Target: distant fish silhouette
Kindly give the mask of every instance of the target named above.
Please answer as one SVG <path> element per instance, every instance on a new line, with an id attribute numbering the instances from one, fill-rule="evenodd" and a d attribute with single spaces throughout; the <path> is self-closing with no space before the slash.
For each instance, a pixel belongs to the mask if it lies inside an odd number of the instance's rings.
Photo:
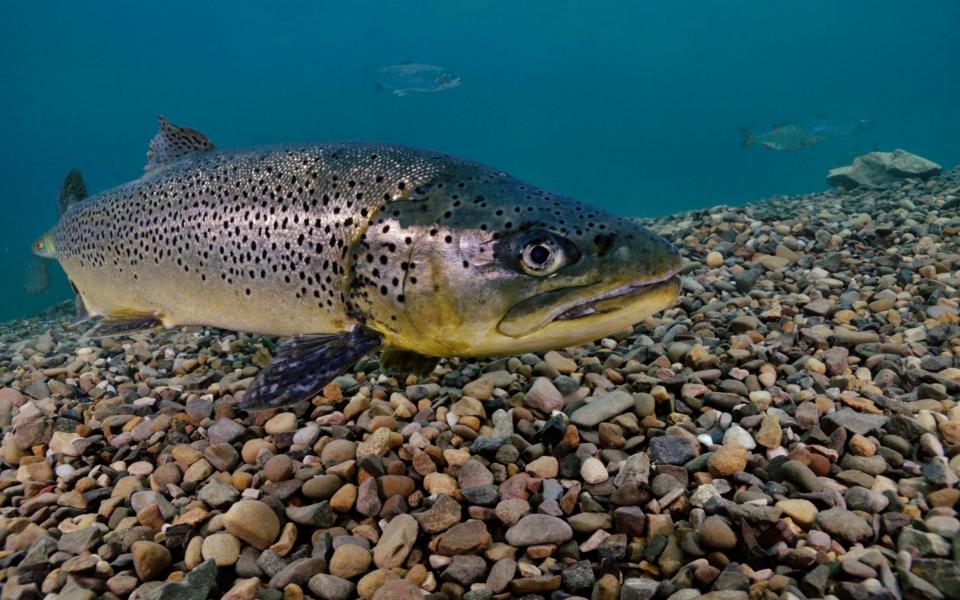
<path id="1" fill-rule="evenodd" d="M 463 78 L 449 72 L 445 68 L 433 65 L 410 62 L 396 64 L 367 70 L 367 78 L 373 82 L 374 89 L 381 91 L 389 91 L 398 96 L 404 96 L 411 93 L 429 93 L 447 90 L 460 86 Z"/>
<path id="2" fill-rule="evenodd" d="M 44 294 L 50 289 L 50 281 L 49 266 L 51 259 L 38 256 L 31 259 L 28 264 L 23 284 L 23 289 L 28 295 L 37 296 Z"/>
<path id="3" fill-rule="evenodd" d="M 757 134 L 745 128 L 741 128 L 741 134 L 744 138 L 741 147 L 749 147 L 755 144 L 774 150 L 786 151 L 802 149 L 827 139 L 851 136 L 871 130 L 875 127 L 875 123 L 869 119 L 845 120 L 830 119 L 827 115 L 820 115 L 813 119 L 803 121 L 775 123 L 767 132 Z"/>
<path id="4" fill-rule="evenodd" d="M 824 138 L 845 137 L 872 130 L 876 126 L 875 122 L 869 119 L 859 119 L 851 121 L 837 120 L 832 120 L 823 116 L 810 121 L 804 122 L 799 125 Z"/>
<path id="5" fill-rule="evenodd" d="M 808 147 L 824 139 L 821 135 L 799 125 L 787 124 L 775 124 L 772 129 L 763 133 L 756 134 L 745 128 L 741 128 L 741 134 L 744 138 L 741 146 L 747 148 L 756 144 L 768 149 L 782 151 L 788 151 L 797 150 Z"/>

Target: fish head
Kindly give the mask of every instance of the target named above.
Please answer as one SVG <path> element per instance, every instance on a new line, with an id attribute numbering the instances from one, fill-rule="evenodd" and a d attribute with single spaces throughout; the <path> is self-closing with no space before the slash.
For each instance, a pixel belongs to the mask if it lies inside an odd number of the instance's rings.
<path id="1" fill-rule="evenodd" d="M 32 250 L 34 255 L 46 258 L 56 258 L 56 255 L 54 241 L 54 233 L 52 229 L 42 235 L 33 243 Z"/>
<path id="2" fill-rule="evenodd" d="M 554 195 L 506 175 L 467 167 L 442 175 L 386 210 L 365 233 L 361 245 L 367 249 L 354 259 L 354 282 L 359 284 L 362 301 L 356 305 L 365 316 L 366 325 L 382 333 L 386 345 L 430 356 L 496 356 L 574 346 L 618 332 L 673 304 L 679 293 L 680 256 L 675 246 L 631 220 L 622 219 L 572 199 Z M 393 251 L 394 257 L 383 257 L 382 247 Z"/>
<path id="3" fill-rule="evenodd" d="M 448 73 L 444 73 L 437 77 L 435 85 L 436 89 L 441 90 L 454 88 L 462 84 L 462 79 L 460 76 Z"/>

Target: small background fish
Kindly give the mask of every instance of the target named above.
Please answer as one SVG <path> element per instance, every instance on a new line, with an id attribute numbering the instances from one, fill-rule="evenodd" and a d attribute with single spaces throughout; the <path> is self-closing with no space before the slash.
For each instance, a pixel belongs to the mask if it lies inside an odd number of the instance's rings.
<path id="1" fill-rule="evenodd" d="M 403 96 L 414 92 L 427 93 L 447 90 L 460 86 L 463 78 L 447 71 L 444 67 L 433 65 L 410 62 L 405 62 L 399 64 L 380 67 L 368 71 L 367 76 L 373 83 L 374 88 L 378 90 L 387 90 L 398 96 Z"/>
<path id="2" fill-rule="evenodd" d="M 741 146 L 748 147 L 757 144 L 768 149 L 786 151 L 802 149 L 828 139 L 853 136 L 871 130 L 875 127 L 875 123 L 869 119 L 844 120 L 832 119 L 825 116 L 820 116 L 814 119 L 794 122 L 774 124 L 769 131 L 757 134 L 745 128 L 741 128 L 741 134 L 744 138 Z"/>
<path id="3" fill-rule="evenodd" d="M 744 128 L 741 129 L 741 134 L 744 138 L 741 146 L 745 148 L 750 147 L 756 144 L 771 150 L 788 151 L 797 150 L 811 146 L 825 139 L 816 133 L 800 125 L 787 124 L 785 125 L 776 125 L 768 131 L 758 134 Z"/>
<path id="4" fill-rule="evenodd" d="M 31 296 L 39 296 L 49 291 L 51 284 L 49 269 L 51 260 L 43 257 L 35 256 L 27 263 L 26 273 L 24 277 L 23 288 L 26 293 Z"/>

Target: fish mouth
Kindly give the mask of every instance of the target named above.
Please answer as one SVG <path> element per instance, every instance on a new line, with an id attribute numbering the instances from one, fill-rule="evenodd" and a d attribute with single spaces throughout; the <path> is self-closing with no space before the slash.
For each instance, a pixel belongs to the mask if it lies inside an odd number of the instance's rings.
<path id="1" fill-rule="evenodd" d="M 554 317 L 553 321 L 566 321 L 584 318 L 593 315 L 608 313 L 622 309 L 624 304 L 662 288 L 670 287 L 679 278 L 675 273 L 654 281 L 645 281 L 626 284 L 603 293 L 598 296 L 570 307 Z"/>
<path id="2" fill-rule="evenodd" d="M 542 293 L 524 300 L 513 306 L 499 323 L 497 329 L 503 334 L 513 337 L 521 337 L 538 331 L 549 326 L 565 324 L 583 330 L 580 336 L 591 340 L 637 322 L 673 304 L 679 294 L 679 266 L 654 276 L 617 284 L 601 281 L 586 285 L 561 288 Z M 603 332 L 603 323 L 607 323 L 612 329 Z M 590 328 L 593 324 L 599 325 L 596 331 Z"/>

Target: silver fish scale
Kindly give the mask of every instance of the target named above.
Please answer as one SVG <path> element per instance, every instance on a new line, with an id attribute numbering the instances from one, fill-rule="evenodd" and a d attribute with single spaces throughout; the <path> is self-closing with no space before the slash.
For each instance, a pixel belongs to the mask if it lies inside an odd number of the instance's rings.
<path id="1" fill-rule="evenodd" d="M 288 328 L 275 322 L 310 315 L 317 327 L 344 320 L 347 311 L 345 292 L 350 247 L 388 203 L 404 197 L 440 170 L 460 162 L 448 156 L 396 146 L 364 143 L 334 143 L 306 146 L 284 146 L 204 153 L 73 206 L 55 228 L 56 255 L 89 304 L 106 307 L 116 300 L 105 296 L 126 289 L 138 290 L 138 295 L 155 303 L 156 313 L 172 315 L 177 322 L 192 322 L 280 334 L 302 331 L 303 323 L 290 323 Z M 275 307 L 275 314 L 260 323 L 223 315 L 223 303 L 188 302 L 191 294 L 237 302 L 231 311 L 247 317 L 269 305 Z"/>

